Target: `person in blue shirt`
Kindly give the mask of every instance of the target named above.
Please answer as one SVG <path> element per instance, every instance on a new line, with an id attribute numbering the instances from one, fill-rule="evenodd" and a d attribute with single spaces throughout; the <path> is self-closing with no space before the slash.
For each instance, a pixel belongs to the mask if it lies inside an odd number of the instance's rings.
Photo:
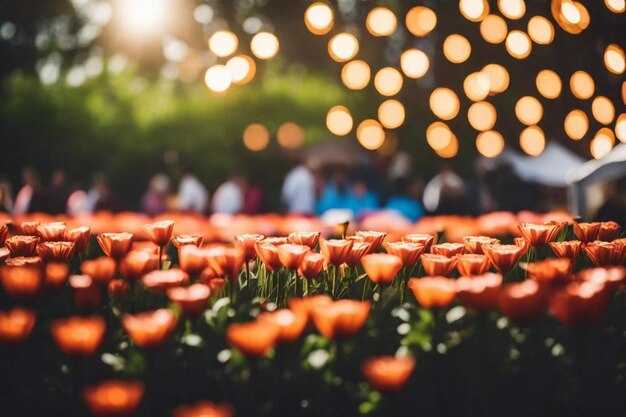
<path id="1" fill-rule="evenodd" d="M 425 212 L 423 206 L 419 200 L 421 192 L 421 185 L 420 181 L 416 179 L 399 178 L 394 181 L 393 188 L 393 193 L 387 202 L 385 208 L 389 210 L 394 210 L 413 222 L 415 222 L 421 218 Z"/>
<path id="2" fill-rule="evenodd" d="M 352 185 L 348 197 L 348 205 L 358 219 L 370 212 L 379 209 L 379 202 L 377 196 L 371 191 L 369 189 L 365 180 L 361 178 L 356 178 Z"/>
<path id="3" fill-rule="evenodd" d="M 316 204 L 316 214 L 320 216 L 330 209 L 350 209 L 350 189 L 348 180 L 345 171 L 337 169 L 339 170 L 334 171 L 331 179 L 327 182 L 322 191 L 320 198 Z"/>

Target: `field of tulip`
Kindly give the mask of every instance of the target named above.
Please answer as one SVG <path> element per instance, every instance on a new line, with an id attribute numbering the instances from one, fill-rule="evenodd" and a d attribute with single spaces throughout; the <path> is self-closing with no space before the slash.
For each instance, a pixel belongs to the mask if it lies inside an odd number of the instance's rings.
<path id="1" fill-rule="evenodd" d="M 156 219 L 128 213 L 80 218 L 35 216 L 0 220 L 0 416 L 145 416 L 204 417 L 255 416 L 626 416 L 626 297 L 624 292 L 626 241 L 617 222 L 583 223 L 562 214 L 494 213 L 479 217 L 430 217 L 413 226 L 382 215 L 359 225 L 325 225 L 314 219 L 271 216 L 202 218 L 178 214 Z"/>

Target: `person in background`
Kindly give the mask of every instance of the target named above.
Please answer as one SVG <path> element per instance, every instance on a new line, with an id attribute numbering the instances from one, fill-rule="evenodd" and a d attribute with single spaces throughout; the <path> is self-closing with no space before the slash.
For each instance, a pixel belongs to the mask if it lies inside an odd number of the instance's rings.
<path id="1" fill-rule="evenodd" d="M 43 192 L 44 210 L 46 213 L 53 214 L 57 214 L 66 213 L 67 207 L 67 202 L 70 192 L 70 191 L 66 183 L 66 176 L 64 170 L 60 168 L 58 168 L 53 171 L 50 184 Z"/>
<path id="2" fill-rule="evenodd" d="M 153 176 L 150 181 L 148 189 L 142 198 L 141 207 L 142 211 L 150 216 L 154 216 L 166 212 L 168 207 L 167 205 L 170 192 L 170 182 L 168 177 L 164 174 L 160 173 Z"/>
<path id="3" fill-rule="evenodd" d="M 110 188 L 107 179 L 101 174 L 97 174 L 94 178 L 92 187 L 90 189 L 87 194 L 85 208 L 85 212 L 93 212 L 102 211 L 119 212 L 124 209 L 122 201 Z"/>
<path id="4" fill-rule="evenodd" d="M 370 191 L 366 181 L 362 178 L 356 178 L 352 184 L 348 198 L 348 206 L 354 213 L 357 219 L 365 215 L 369 212 L 374 211 L 379 208 L 379 204 L 378 199 L 374 193 Z"/>
<path id="5" fill-rule="evenodd" d="M 316 190 L 317 186 L 315 172 L 317 165 L 315 161 L 310 160 L 306 162 L 298 165 L 288 172 L 283 183 L 281 194 L 281 202 L 285 205 L 287 214 L 312 215 L 315 213 Z"/>
<path id="6" fill-rule="evenodd" d="M 424 209 L 420 201 L 420 197 L 423 186 L 421 181 L 415 178 L 411 179 L 399 177 L 393 181 L 393 191 L 391 196 L 387 202 L 385 208 L 389 210 L 394 210 L 413 222 L 415 222 L 421 218 L 424 214 Z"/>
<path id="7" fill-rule="evenodd" d="M 245 198 L 247 187 L 247 181 L 244 175 L 239 174 L 235 174 L 217 188 L 212 199 L 212 212 L 217 213 L 234 214 L 242 212 L 244 210 Z"/>
<path id="8" fill-rule="evenodd" d="M 351 191 L 349 182 L 345 170 L 341 169 L 337 169 L 333 172 L 331 180 L 327 182 L 323 190 L 320 198 L 316 206 L 316 212 L 318 215 L 322 215 L 327 211 L 331 209 L 347 209 L 352 210 L 351 197 L 350 195 Z"/>
<path id="9" fill-rule="evenodd" d="M 13 209 L 13 193 L 11 184 L 7 178 L 4 175 L 0 175 L 0 212 L 12 213 Z"/>
<path id="10" fill-rule="evenodd" d="M 207 211 L 209 200 L 209 193 L 201 182 L 193 175 L 189 169 L 185 169 L 179 185 L 178 198 L 178 210 L 185 212 L 193 212 L 203 214 Z"/>
<path id="11" fill-rule="evenodd" d="M 245 197 L 244 210 L 245 214 L 252 215 L 262 213 L 264 209 L 265 199 L 265 194 L 263 189 L 257 182 L 252 182 L 248 185 Z"/>
<path id="12" fill-rule="evenodd" d="M 43 196 L 39 175 L 31 166 L 26 166 L 22 172 L 22 179 L 23 185 L 18 192 L 15 199 L 15 203 L 13 209 L 13 214 L 18 215 L 40 211 L 42 211 L 44 207 Z"/>
<path id="13" fill-rule="evenodd" d="M 444 164 L 441 168 L 438 174 L 433 177 L 427 184 L 424 190 L 423 197 L 424 207 L 430 212 L 440 214 L 465 214 L 470 208 L 464 205 L 465 195 L 465 185 L 462 179 L 448 166 Z"/>

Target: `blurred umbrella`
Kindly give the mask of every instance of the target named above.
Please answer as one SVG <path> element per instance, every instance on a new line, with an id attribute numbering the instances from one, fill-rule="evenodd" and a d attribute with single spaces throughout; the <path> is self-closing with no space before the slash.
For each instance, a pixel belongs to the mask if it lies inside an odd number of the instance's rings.
<path id="1" fill-rule="evenodd" d="M 371 158 L 368 152 L 359 146 L 354 142 L 343 139 L 327 139 L 310 145 L 301 149 L 298 154 L 303 160 L 307 160 L 320 167 L 327 166 L 354 166 L 368 163 Z"/>

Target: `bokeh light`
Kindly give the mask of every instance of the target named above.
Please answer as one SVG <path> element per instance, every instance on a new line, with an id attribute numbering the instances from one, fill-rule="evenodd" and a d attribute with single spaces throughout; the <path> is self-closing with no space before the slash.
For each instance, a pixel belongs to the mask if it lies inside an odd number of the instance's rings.
<path id="1" fill-rule="evenodd" d="M 310 5 L 305 12 L 305 25 L 310 32 L 316 35 L 323 35 L 329 32 L 333 26 L 334 14 L 332 9 L 326 4 L 321 2 L 317 2 Z"/>
<path id="2" fill-rule="evenodd" d="M 277 134 L 276 133 L 277 142 L 283 147 L 287 149 L 296 149 L 302 146 L 305 140 L 305 133 L 303 128 L 297 124 L 292 122 L 287 122 L 278 127 Z"/>
<path id="3" fill-rule="evenodd" d="M 469 57 L 471 53 L 471 47 L 470 43 L 466 38 L 461 35 L 457 34 L 453 34 L 448 36 L 445 40 L 443 44 L 443 51 L 444 55 L 450 62 L 455 63 L 461 63 L 466 61 Z"/>
<path id="4" fill-rule="evenodd" d="M 606 0 L 604 1 L 606 6 L 611 12 L 616 13 L 623 13 L 626 9 L 626 4 L 625 0 Z"/>
<path id="5" fill-rule="evenodd" d="M 372 35 L 378 37 L 391 35 L 396 30 L 397 22 L 395 14 L 389 9 L 385 7 L 374 7 L 368 14 L 366 20 L 366 28 Z"/>
<path id="6" fill-rule="evenodd" d="M 494 44 L 499 44 L 503 42 L 506 38 L 508 31 L 507 23 L 503 18 L 497 15 L 489 15 L 480 22 L 480 33 L 484 40 L 489 43 Z"/>
<path id="7" fill-rule="evenodd" d="M 585 112 L 579 109 L 576 109 L 569 112 L 564 121 L 564 129 L 569 138 L 573 140 L 579 140 L 583 138 L 587 132 L 589 128 L 589 121 L 587 116 Z"/>
<path id="8" fill-rule="evenodd" d="M 571 34 L 579 34 L 589 26 L 590 20 L 589 12 L 583 4 L 577 1 L 567 0 L 552 0 L 551 5 L 551 13 L 553 17 L 562 29 Z"/>
<path id="9" fill-rule="evenodd" d="M 487 0 L 459 0 L 459 8 L 462 15 L 467 19 L 473 22 L 477 22 L 485 18 L 488 14 L 490 9 Z"/>
<path id="10" fill-rule="evenodd" d="M 512 30 L 507 36 L 505 44 L 507 52 L 513 57 L 517 59 L 523 59 L 529 56 L 531 52 L 532 48 L 532 44 L 530 39 L 528 35 L 522 31 L 516 30 Z"/>
<path id="11" fill-rule="evenodd" d="M 524 0 L 498 0 L 498 7 L 501 13 L 506 17 L 514 20 L 522 18 L 524 15 L 526 10 L 526 6 Z"/>
<path id="12" fill-rule="evenodd" d="M 207 70 L 205 74 L 205 82 L 208 88 L 213 91 L 220 93 L 226 91 L 230 86 L 232 81 L 230 72 L 228 70 L 225 65 L 214 65 Z"/>
<path id="13" fill-rule="evenodd" d="M 626 68 L 626 57 L 623 49 L 619 46 L 615 44 L 609 44 L 604 53 L 604 63 L 607 69 L 611 72 L 615 74 L 623 74 Z"/>
<path id="14" fill-rule="evenodd" d="M 414 35 L 420 37 L 426 36 L 429 33 L 436 27 L 437 21 L 437 17 L 434 11 L 427 7 L 421 6 L 416 6 L 409 10 L 407 13 L 405 21 L 407 29 Z"/>
<path id="15" fill-rule="evenodd" d="M 613 133 L 611 129 L 605 128 L 600 128 L 590 143 L 590 151 L 592 155 L 595 159 L 599 159 L 607 155 L 612 149 L 615 143 L 615 138 Z"/>
<path id="16" fill-rule="evenodd" d="M 531 156 L 537 156 L 541 154 L 545 148 L 545 136 L 543 130 L 537 126 L 529 126 L 522 131 L 520 135 L 520 146 L 525 153 Z"/>
<path id="17" fill-rule="evenodd" d="M 344 136 L 348 134 L 352 130 L 353 124 L 353 119 L 349 110 L 344 106 L 338 105 L 331 108 L 328 112 L 326 118 L 326 125 L 329 131 L 334 134 L 338 136 Z"/>
<path id="18" fill-rule="evenodd" d="M 369 66 L 366 62 L 359 60 L 353 60 L 344 65 L 341 72 L 341 77 L 342 81 L 347 88 L 354 90 L 360 90 L 366 87 L 369 83 L 371 76 L 371 71 Z"/>
<path id="19" fill-rule="evenodd" d="M 405 109 L 403 105 L 400 101 L 393 99 L 382 102 L 378 108 L 378 119 L 382 126 L 388 129 L 393 129 L 397 128 L 403 124 L 405 119 Z"/>
<path id="20" fill-rule="evenodd" d="M 366 119 L 358 125 L 356 134 L 359 142 L 365 149 L 372 150 L 376 150 L 383 145 L 385 138 L 385 133 L 379 122 L 373 119 Z"/>
<path id="21" fill-rule="evenodd" d="M 600 123 L 606 125 L 610 124 L 614 120 L 615 114 L 615 108 L 611 100 L 604 96 L 596 96 L 592 102 L 592 114 L 595 119 Z"/>
<path id="22" fill-rule="evenodd" d="M 546 18 L 542 16 L 534 16 L 529 20 L 527 28 L 528 34 L 532 40 L 536 43 L 540 45 L 545 45 L 549 44 L 553 41 L 555 33 L 554 27 L 550 21 Z"/>
<path id="23" fill-rule="evenodd" d="M 401 68 L 404 73 L 407 77 L 416 79 L 425 75 L 429 68 L 430 63 L 427 55 L 421 50 L 413 48 L 404 51 L 400 58 Z"/>
<path id="24" fill-rule="evenodd" d="M 267 32 L 260 32 L 255 34 L 251 41 L 251 49 L 253 53 L 257 58 L 262 59 L 269 59 L 275 56 L 279 49 L 279 43 L 278 39 L 274 34 Z"/>
<path id="25" fill-rule="evenodd" d="M 536 85 L 537 89 L 542 96 L 548 99 L 553 99 L 557 98 L 560 94 L 562 89 L 562 82 L 560 78 L 557 73 L 551 70 L 546 69 L 541 71 L 537 74 L 536 81 Z"/>
<path id="26" fill-rule="evenodd" d="M 469 74 L 465 79 L 463 83 L 463 88 L 466 95 L 470 100 L 475 101 L 480 101 L 486 98 L 490 91 L 490 84 L 491 84 L 489 76 L 484 73 L 479 71 Z"/>
<path id="27" fill-rule="evenodd" d="M 467 115 L 470 125 L 475 129 L 479 131 L 486 131 L 492 129 L 496 123 L 497 113 L 495 107 L 490 103 L 482 101 L 474 103 L 469 107 Z"/>
<path id="28" fill-rule="evenodd" d="M 166 4 L 164 1 L 142 0 L 128 0 L 118 2 L 116 6 L 120 7 L 119 11 L 119 15 L 125 28 L 129 28 L 134 33 L 151 33 L 158 32 L 162 28 L 167 16 Z"/>
<path id="29" fill-rule="evenodd" d="M 528 126 L 535 125 L 540 121 L 543 115 L 543 108 L 539 100 L 534 97 L 530 96 L 524 96 L 518 100 L 515 106 L 515 112 L 516 116 L 520 122 Z"/>
<path id="30" fill-rule="evenodd" d="M 215 32 L 209 39 L 209 48 L 216 56 L 220 57 L 224 57 L 232 55 L 236 50 L 238 46 L 238 39 L 236 35 L 232 32 L 223 30 Z"/>
<path id="31" fill-rule="evenodd" d="M 577 71 L 572 74 L 570 81 L 570 88 L 574 96 L 579 99 L 588 99 L 592 97 L 594 93 L 595 89 L 595 84 L 593 78 L 589 74 L 584 71 Z"/>
<path id="32" fill-rule="evenodd" d="M 359 52 L 359 42 L 355 36 L 346 32 L 338 33 L 330 39 L 328 46 L 328 52 L 332 59 L 338 62 L 344 62 L 353 58 Z"/>
<path id="33" fill-rule="evenodd" d="M 505 143 L 504 139 L 500 133 L 494 130 L 490 130 L 485 132 L 481 132 L 476 139 L 476 147 L 480 154 L 488 158 L 492 158 L 497 156 L 503 151 Z"/>
<path id="34" fill-rule="evenodd" d="M 621 113 L 618 117 L 616 121 L 615 128 L 615 133 L 618 139 L 622 142 L 626 143 L 626 113 Z"/>
<path id="35" fill-rule="evenodd" d="M 381 95 L 386 96 L 392 96 L 396 94 L 401 90 L 403 83 L 403 79 L 402 75 L 399 71 L 392 67 L 384 67 L 376 73 L 374 80 L 374 84 L 376 89 Z"/>
<path id="36" fill-rule="evenodd" d="M 231 76 L 231 79 L 234 84 L 246 84 L 254 78 L 256 71 L 256 65 L 253 59 L 246 55 L 238 55 L 229 59 L 226 66 Z"/>
<path id="37" fill-rule="evenodd" d="M 441 149 L 435 150 L 436 153 L 439 157 L 449 159 L 447 158 L 452 158 L 458 154 L 459 144 L 456 136 L 452 131 L 451 133 L 450 140 L 447 146 Z"/>
<path id="38" fill-rule="evenodd" d="M 243 142 L 247 149 L 257 152 L 262 150 L 266 148 L 269 144 L 270 136 L 268 129 L 264 125 L 255 123 L 250 125 L 243 131 Z"/>
<path id="39" fill-rule="evenodd" d="M 580 10 L 576 6 L 573 1 L 569 0 L 561 0 L 560 11 L 564 19 L 569 23 L 576 25 L 580 23 L 582 18 Z"/>
<path id="40" fill-rule="evenodd" d="M 488 64 L 480 71 L 489 77 L 490 83 L 490 93 L 495 94 L 504 92 L 509 86 L 510 78 L 507 70 L 502 66 L 498 64 Z"/>
<path id="41" fill-rule="evenodd" d="M 451 120 L 458 114 L 460 107 L 460 102 L 456 93 L 451 89 L 443 87 L 439 87 L 432 92 L 429 99 L 429 105 L 432 112 L 439 118 L 445 120 Z"/>
<path id="42" fill-rule="evenodd" d="M 443 122 L 437 121 L 428 126 L 426 132 L 426 136 L 427 142 L 432 149 L 436 151 L 445 149 L 450 143 L 452 139 L 453 134 L 449 127 Z"/>

